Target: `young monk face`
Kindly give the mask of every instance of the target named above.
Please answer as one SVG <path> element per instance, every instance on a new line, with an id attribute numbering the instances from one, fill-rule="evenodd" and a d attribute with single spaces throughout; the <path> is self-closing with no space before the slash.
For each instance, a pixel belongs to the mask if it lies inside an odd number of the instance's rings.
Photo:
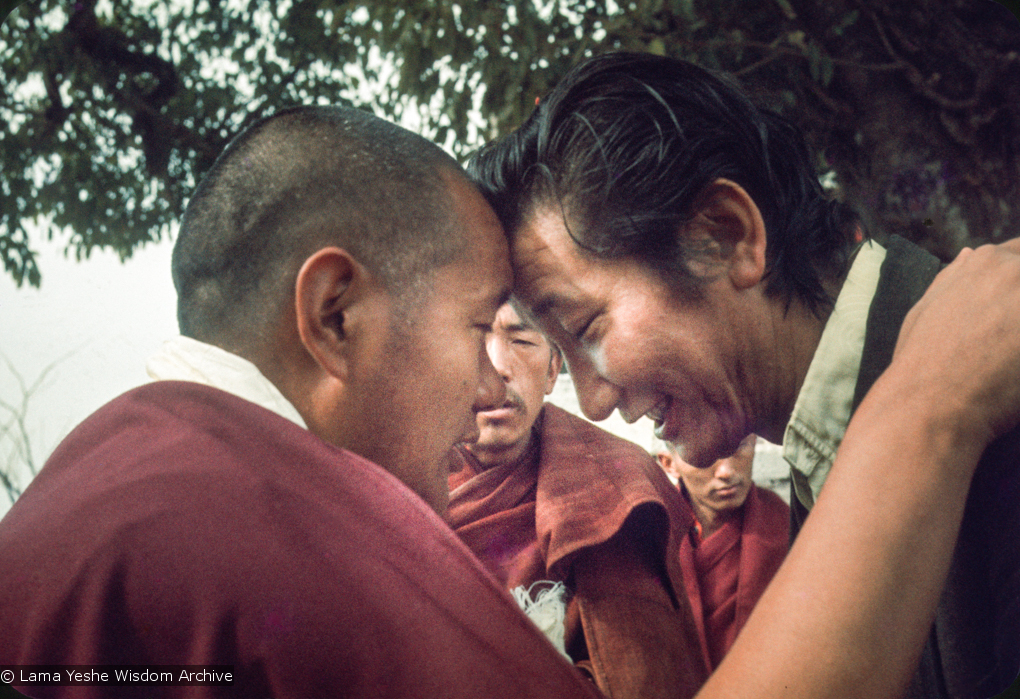
<path id="1" fill-rule="evenodd" d="M 762 354 L 747 329 L 761 325 L 765 311 L 762 293 L 737 286 L 724 268 L 704 281 L 700 300 L 680 299 L 661 276 L 632 259 L 598 259 L 584 253 L 569 236 L 561 210 L 541 207 L 515 232 L 510 251 L 515 273 L 515 293 L 534 313 L 538 323 L 563 352 L 585 414 L 594 421 L 606 419 L 616 408 L 629 423 L 647 414 L 655 423 L 658 438 L 679 444 L 684 460 L 702 468 L 733 453 L 742 439 L 754 430 L 760 376 L 750 361 Z"/>
<path id="2" fill-rule="evenodd" d="M 545 397 L 553 389 L 560 366 L 560 358 L 543 334 L 531 322 L 521 318 L 511 304 L 507 303 L 500 308 L 486 343 L 488 354 L 506 389 L 506 397 L 502 404 L 493 409 L 479 412 L 477 416 L 479 439 L 466 446 L 485 468 L 517 461 L 526 451 L 531 438 L 532 426 L 537 418 Z"/>
<path id="3" fill-rule="evenodd" d="M 681 480 L 698 514 L 698 519 L 704 523 L 708 519 L 721 516 L 738 509 L 744 504 L 752 484 L 752 467 L 756 438 L 753 434 L 745 438 L 732 456 L 717 461 L 710 467 L 703 469 L 696 468 L 682 460 L 673 452 L 667 452 L 659 455 L 659 460 L 664 469 Z"/>

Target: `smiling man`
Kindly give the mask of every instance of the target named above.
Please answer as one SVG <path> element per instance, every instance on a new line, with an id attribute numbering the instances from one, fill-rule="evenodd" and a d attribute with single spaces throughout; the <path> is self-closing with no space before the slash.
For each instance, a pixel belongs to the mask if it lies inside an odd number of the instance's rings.
<path id="1" fill-rule="evenodd" d="M 188 204 L 173 254 L 181 333 L 148 364 L 155 382 L 130 391 L 98 410 L 64 440 L 0 525 L 0 664 L 113 666 L 228 666 L 234 680 L 231 686 L 146 685 L 145 696 L 324 697 L 593 697 L 596 691 L 537 632 L 436 513 L 445 511 L 450 450 L 478 434 L 474 415 L 504 403 L 503 383 L 486 355 L 485 337 L 511 283 L 506 241 L 492 211 L 455 161 L 431 142 L 367 113 L 348 108 L 306 107 L 284 110 L 253 125 L 229 144 Z M 32 696 L 126 696 L 139 688 L 21 686 Z"/>
<path id="2" fill-rule="evenodd" d="M 610 52 L 575 66 L 518 130 L 477 154 L 470 167 L 510 235 L 516 294 L 564 354 L 586 416 L 599 421 L 617 410 L 628 420 L 651 416 L 662 439 L 676 443 L 684 460 L 703 468 L 728 455 L 752 432 L 782 443 L 793 470 L 796 510 L 812 513 L 777 581 L 790 573 L 769 606 L 765 596 L 727 660 L 744 672 L 716 674 L 714 686 L 742 692 L 737 677 L 754 675 L 761 696 L 828 696 L 850 678 L 862 696 L 898 696 L 915 668 L 911 696 L 983 699 L 1014 682 L 1020 663 L 1020 438 L 1015 433 L 989 446 L 989 439 L 1016 425 L 1000 398 L 1012 396 L 1012 385 L 994 379 L 1012 339 L 1013 321 L 1003 319 L 1013 287 L 991 288 L 977 275 L 943 309 L 964 309 L 982 289 L 984 301 L 963 312 L 931 315 L 945 326 L 920 326 L 929 341 L 910 344 L 911 308 L 938 286 L 939 261 L 907 241 L 893 237 L 887 248 L 865 239 L 852 210 L 825 197 L 802 137 L 787 121 L 752 104 L 732 82 L 689 63 L 659 56 Z M 1001 269 L 1017 245 L 1013 242 L 964 254 L 954 270 Z M 965 506 L 966 486 L 939 468 L 956 462 L 972 467 L 987 446 Z M 790 668 L 816 657 L 811 673 L 771 673 L 757 664 L 755 648 L 768 648 L 772 666 Z M 977 435 L 966 428 L 976 413 L 1000 427 Z M 978 345 L 959 341 L 983 330 L 991 334 Z M 930 629 L 929 644 L 919 665 L 916 653 Z M 966 271 L 941 276 L 957 284 Z"/>
<path id="3" fill-rule="evenodd" d="M 509 302 L 500 309 L 486 344 L 489 355 L 507 390 L 503 405 L 478 412 L 479 439 L 462 447 L 460 468 L 450 476 L 451 493 L 448 520 L 456 532 L 507 589 L 560 650 L 588 674 L 605 693 L 615 699 L 693 695 L 707 676 L 708 668 L 687 661 L 701 656 L 695 622 L 684 592 L 679 563 L 680 536 L 695 519 L 646 451 L 542 400 L 554 387 L 561 363 L 559 351 Z"/>

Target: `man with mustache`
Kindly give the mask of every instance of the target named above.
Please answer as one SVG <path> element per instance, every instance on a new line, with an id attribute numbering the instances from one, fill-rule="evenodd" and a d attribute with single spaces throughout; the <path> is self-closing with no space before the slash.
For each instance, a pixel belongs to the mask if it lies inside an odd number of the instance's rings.
<path id="1" fill-rule="evenodd" d="M 357 110 L 316 107 L 280 111 L 233 141 L 193 198 L 178 237 L 174 263 L 183 340 L 168 347 L 153 370 L 160 380 L 127 393 L 93 414 L 66 439 L 0 525 L 0 663 L 230 664 L 237 674 L 231 687 L 31 687 L 39 696 L 510 697 L 582 697 L 595 692 L 529 623 L 438 516 L 447 502 L 448 448 L 475 432 L 474 413 L 502 404 L 502 386 L 486 355 L 485 336 L 510 284 L 507 248 L 496 219 L 454 161 L 424 140 Z M 898 587 L 895 604 L 874 605 L 904 576 L 939 581 L 970 476 L 984 445 L 1020 421 L 1020 257 L 1014 244 L 964 254 L 938 277 L 904 324 L 895 358 L 852 420 L 825 491 L 770 591 L 779 614 L 755 615 L 703 691 L 703 697 L 844 696 L 851 680 L 863 695 L 887 696 L 888 670 L 872 666 L 862 636 L 882 642 L 882 663 L 910 663 L 912 637 L 927 608 L 923 585 Z M 876 561 L 848 555 L 835 580 L 816 564 L 830 547 L 861 552 L 863 542 Z M 913 488 L 880 492 L 893 453 L 898 474 L 913 479 Z M 824 667 L 788 653 L 829 638 Z M 882 517 L 859 517 L 872 492 L 883 493 Z M 807 591 L 818 605 L 805 615 L 789 598 L 802 602 Z M 867 634 L 881 621 L 885 634 Z"/>
<path id="2" fill-rule="evenodd" d="M 745 438 L 732 456 L 716 461 L 711 467 L 699 469 L 682 460 L 675 447 L 667 443 L 657 452 L 657 458 L 664 471 L 676 480 L 687 503 L 692 506 L 697 519 L 681 538 L 680 555 L 684 583 L 692 608 L 708 666 L 713 668 L 718 666 L 785 557 L 789 543 L 789 507 L 778 495 L 755 484 L 751 478 L 757 437 L 753 434 Z"/>
<path id="3" fill-rule="evenodd" d="M 615 699 L 693 695 L 706 678 L 709 669 L 689 660 L 702 654 L 679 568 L 679 534 L 693 524 L 694 516 L 645 450 L 542 400 L 553 389 L 561 364 L 560 352 L 511 302 L 500 308 L 486 344 L 489 356 L 507 389 L 504 404 L 478 413 L 479 438 L 460 447 L 461 467 L 449 479 L 451 491 L 447 519 L 458 535 L 513 595 L 559 650 L 588 673 L 603 692 Z"/>

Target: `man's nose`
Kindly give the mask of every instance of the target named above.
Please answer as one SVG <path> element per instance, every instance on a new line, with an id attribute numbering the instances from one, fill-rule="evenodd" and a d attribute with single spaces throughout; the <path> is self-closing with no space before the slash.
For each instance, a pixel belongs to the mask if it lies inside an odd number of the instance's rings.
<path id="1" fill-rule="evenodd" d="M 478 388 L 472 408 L 475 413 L 496 408 L 505 403 L 506 391 L 504 379 L 494 366 L 487 351 L 483 348 L 479 359 L 480 367 L 480 374 Z"/>
<path id="2" fill-rule="evenodd" d="M 589 362 L 582 358 L 570 358 L 568 362 L 568 370 L 572 377 L 580 406 L 585 416 L 594 421 L 600 421 L 609 417 L 616 408 L 621 397 L 620 389 L 600 376 Z"/>
<path id="3" fill-rule="evenodd" d="M 486 348 L 489 359 L 502 381 L 507 382 L 511 379 L 511 372 L 510 368 L 511 362 L 510 349 L 506 340 L 493 333 L 486 342 Z"/>
<path id="4" fill-rule="evenodd" d="M 715 469 L 715 477 L 724 481 L 732 479 L 736 473 L 731 462 L 731 457 L 719 461 Z"/>

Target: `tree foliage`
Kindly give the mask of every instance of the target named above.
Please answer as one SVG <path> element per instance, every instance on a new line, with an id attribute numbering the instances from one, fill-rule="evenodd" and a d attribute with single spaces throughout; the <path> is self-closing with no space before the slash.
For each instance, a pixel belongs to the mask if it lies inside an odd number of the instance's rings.
<path id="1" fill-rule="evenodd" d="M 139 245 L 168 235 L 195 183 L 229 139 L 248 123 L 280 107 L 297 103 L 348 102 L 410 124 L 461 156 L 518 124 L 573 63 L 596 52 L 625 49 L 677 56 L 737 74 L 757 99 L 799 121 L 819 155 L 819 173 L 860 210 L 874 235 L 903 234 L 947 258 L 963 246 L 1020 234 L 1020 24 L 992 0 L 769 0 L 755 4 L 737 0 L 347 0 L 130 0 L 34 0 L 18 7 L 0 28 L 0 117 L 7 126 L 0 134 L 0 258 L 17 283 L 40 284 L 27 230 L 39 221 L 51 237 L 71 230 L 68 246 L 81 258 L 97 246 L 112 248 L 125 258 Z"/>

